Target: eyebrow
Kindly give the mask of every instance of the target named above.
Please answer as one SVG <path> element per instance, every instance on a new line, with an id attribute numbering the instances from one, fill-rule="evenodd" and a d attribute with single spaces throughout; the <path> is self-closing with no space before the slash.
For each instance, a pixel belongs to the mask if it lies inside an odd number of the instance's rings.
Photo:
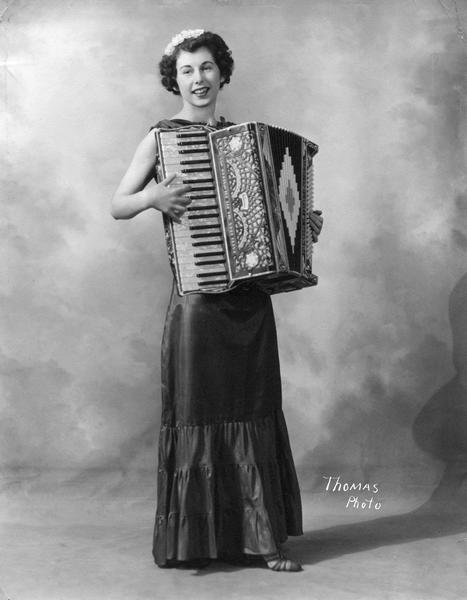
<path id="1" fill-rule="evenodd" d="M 181 69 L 184 68 L 190 68 L 194 65 L 188 64 L 184 65 L 182 65 L 179 67 L 177 67 Z M 204 61 L 203 62 L 201 65 L 202 66 L 206 64 L 214 64 L 214 61 L 208 60 Z"/>

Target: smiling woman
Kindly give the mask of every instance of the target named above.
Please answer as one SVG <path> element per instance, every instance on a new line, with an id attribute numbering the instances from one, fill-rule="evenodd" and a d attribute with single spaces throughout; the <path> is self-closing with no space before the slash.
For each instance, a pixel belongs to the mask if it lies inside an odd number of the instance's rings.
<path id="1" fill-rule="evenodd" d="M 184 103 L 184 107 L 178 115 L 178 118 L 184 118 L 188 108 L 191 113 L 196 111 L 197 107 L 206 110 L 209 106 L 214 109 L 217 96 L 223 81 L 219 68 L 215 62 L 210 52 L 207 48 L 200 48 L 193 53 L 185 51 L 181 51 L 177 59 L 177 75 L 176 80 L 178 89 L 182 97 Z"/>
<path id="2" fill-rule="evenodd" d="M 301 565 L 281 555 L 280 546 L 289 536 L 303 533 L 300 494 L 281 403 L 281 384 L 275 322 L 270 297 L 251 284 L 220 294 L 197 294 L 180 296 L 173 286 L 162 342 L 162 416 L 159 440 L 158 494 L 153 551 L 155 562 L 162 567 L 187 565 L 204 566 L 212 559 L 237 560 L 256 556 L 273 571 L 300 571 Z M 159 122 L 155 127 L 176 128 L 197 122 L 221 129 L 229 124 L 215 117 L 216 102 L 219 90 L 230 81 L 233 65 L 230 51 L 221 36 L 200 29 L 178 33 L 167 47 L 160 63 L 162 84 L 182 100 L 181 110 L 174 117 Z M 113 198 L 112 213 L 115 218 L 130 218 L 149 208 L 156 208 L 177 222 L 191 206 L 190 185 L 171 185 L 174 175 L 150 187 L 155 168 L 156 148 L 154 132 L 150 131 L 140 145 Z M 321 230 L 321 217 L 315 215 L 315 235 Z"/>

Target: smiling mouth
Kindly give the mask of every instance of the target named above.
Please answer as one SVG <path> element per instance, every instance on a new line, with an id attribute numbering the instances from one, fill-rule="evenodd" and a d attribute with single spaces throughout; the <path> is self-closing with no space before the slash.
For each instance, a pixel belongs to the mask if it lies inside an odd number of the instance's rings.
<path id="1" fill-rule="evenodd" d="M 203 97 L 204 96 L 208 93 L 209 89 L 208 87 L 202 87 L 192 91 L 192 93 L 195 95 L 199 97 Z"/>

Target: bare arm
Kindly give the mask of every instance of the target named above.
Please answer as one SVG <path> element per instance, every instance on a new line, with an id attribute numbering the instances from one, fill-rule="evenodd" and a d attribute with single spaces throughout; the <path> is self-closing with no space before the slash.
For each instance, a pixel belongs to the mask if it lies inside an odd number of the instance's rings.
<path id="1" fill-rule="evenodd" d="M 174 174 L 158 184 L 148 186 L 148 183 L 153 179 L 156 154 L 156 148 L 154 132 L 150 131 L 138 146 L 128 169 L 121 181 L 112 199 L 111 208 L 111 214 L 116 219 L 130 219 L 145 210 L 152 208 L 159 210 L 179 222 L 182 215 L 191 201 L 185 196 L 192 188 L 187 185 L 169 185 L 175 178 Z"/>

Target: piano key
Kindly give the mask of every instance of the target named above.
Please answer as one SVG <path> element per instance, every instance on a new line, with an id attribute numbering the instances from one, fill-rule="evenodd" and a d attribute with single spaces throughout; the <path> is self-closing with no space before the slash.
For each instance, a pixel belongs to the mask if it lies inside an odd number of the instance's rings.
<path id="1" fill-rule="evenodd" d="M 189 139 L 208 138 L 208 132 L 202 131 L 187 131 L 181 132 L 165 132 L 161 133 L 161 137 L 164 143 L 167 139 L 171 141 L 177 139 Z"/>
<path id="2" fill-rule="evenodd" d="M 181 159 L 179 165 L 191 165 L 195 164 L 200 165 L 211 164 L 210 157 L 209 160 L 198 156 L 197 158 L 193 158 L 192 160 L 188 160 L 186 156 L 182 161 Z"/>
<path id="3" fill-rule="evenodd" d="M 182 218 L 182 224 L 187 228 L 191 230 L 200 229 L 204 227 L 208 227 L 215 225 L 221 227 L 219 216 L 215 214 L 203 214 L 199 215 L 199 218 L 192 218 L 192 214 L 187 217 L 185 212 L 185 214 Z"/>
<path id="4" fill-rule="evenodd" d="M 209 142 L 207 138 L 191 136 L 184 138 L 172 138 L 163 140 L 162 144 L 162 148 L 185 147 L 183 146 L 189 147 L 193 145 L 200 145 L 209 146 Z"/>
<path id="5" fill-rule="evenodd" d="M 196 277 L 196 275 L 186 276 L 182 281 L 184 285 L 191 289 L 209 289 L 217 284 L 224 283 L 224 284 L 228 283 L 227 274 L 222 274 L 218 275 L 214 275 L 208 278 L 202 279 Z"/>
<path id="6" fill-rule="evenodd" d="M 215 237 L 217 238 L 205 239 L 201 241 L 192 240 L 188 238 L 184 240 L 180 240 L 177 244 L 177 249 L 181 249 L 181 251 L 191 255 L 194 251 L 203 250 L 207 250 L 214 247 L 217 249 L 219 246 L 223 246 L 223 239 L 219 237 Z"/>
<path id="7" fill-rule="evenodd" d="M 198 154 L 202 152 L 209 152 L 209 146 L 198 142 L 190 144 L 192 145 L 178 144 L 164 146 L 162 150 L 164 156 L 172 157 L 173 156 L 184 155 L 180 159 L 185 158 L 185 155 Z"/>
<path id="8" fill-rule="evenodd" d="M 206 191 L 210 192 L 214 191 L 214 182 L 209 183 L 201 181 L 199 182 L 193 181 L 195 182 L 190 183 L 191 191 L 195 192 Z M 185 184 L 184 180 L 182 179 L 183 183 Z"/>
<path id="9" fill-rule="evenodd" d="M 200 184 L 214 184 L 214 181 L 212 176 L 207 176 L 206 174 L 202 173 L 194 174 L 194 173 L 188 177 L 183 177 L 182 180 L 184 184 L 195 184 L 193 185 Z"/>
<path id="10" fill-rule="evenodd" d="M 202 268 L 201 265 L 200 267 L 196 266 L 198 262 L 201 264 L 203 262 L 198 259 L 195 260 L 197 261 L 192 261 L 190 262 L 191 257 L 183 256 L 179 255 L 177 261 L 180 265 L 190 265 L 195 266 L 198 270 Z M 217 260 L 221 261 L 224 266 L 223 268 L 226 269 L 226 260 L 222 258 L 216 259 L 211 258 L 211 260 L 208 256 L 205 261 L 213 260 Z"/>
<path id="11" fill-rule="evenodd" d="M 181 151 L 177 147 L 172 149 L 163 149 L 164 161 L 164 165 L 171 164 L 192 164 L 196 161 L 210 162 L 210 156 L 208 153 L 206 148 L 200 149 L 195 152 L 191 150 L 189 151 Z M 199 162 L 195 164 L 200 164 Z"/>
<path id="12" fill-rule="evenodd" d="M 192 233 L 191 236 L 192 239 L 202 241 L 200 240 L 211 238 L 217 235 L 219 238 L 221 234 L 217 234 L 214 230 L 213 232 L 199 233 Z"/>
<path id="13" fill-rule="evenodd" d="M 196 241 L 192 243 L 192 247 L 198 249 L 196 250 L 203 249 L 207 249 L 210 247 L 216 247 L 219 245 L 223 244 L 223 240 L 211 240 L 209 241 Z"/>
<path id="14" fill-rule="evenodd" d="M 192 231 L 192 230 L 186 223 L 173 229 L 174 237 L 177 240 L 182 240 L 187 239 L 193 242 L 202 241 L 205 239 L 217 237 L 221 242 L 222 240 L 221 230 L 219 226 L 219 228 L 213 230 L 209 230 L 205 233 L 196 230 Z"/>
<path id="15" fill-rule="evenodd" d="M 175 240 L 176 245 L 178 250 L 180 249 L 183 253 L 187 254 L 191 257 L 195 250 L 204 249 L 209 249 L 209 245 L 216 246 L 216 248 L 224 243 L 222 236 L 213 236 L 209 238 L 204 238 L 201 240 L 194 240 L 190 237 L 181 237 Z"/>
<path id="16" fill-rule="evenodd" d="M 214 259 L 196 260 L 194 263 L 195 266 L 199 266 L 201 267 L 205 265 L 218 265 L 222 264 L 225 268 L 226 260 L 221 258 L 222 259 Z"/>
<path id="17" fill-rule="evenodd" d="M 197 140 L 179 140 L 177 144 L 178 147 L 188 148 L 189 149 L 199 147 L 207 148 L 209 145 L 207 141 Z"/>
<path id="18" fill-rule="evenodd" d="M 162 135 L 162 139 L 163 143 L 170 141 L 178 140 L 201 139 L 208 139 L 208 132 L 186 131 L 187 132 L 173 133 L 167 132 Z"/>
<path id="19" fill-rule="evenodd" d="M 195 265 L 190 263 L 179 263 L 179 267 L 181 272 L 183 273 L 184 277 L 195 277 L 202 276 L 206 277 L 209 276 L 226 275 L 227 269 L 222 269 L 217 265 L 208 265 L 201 267 Z"/>
<path id="20" fill-rule="evenodd" d="M 212 199 L 216 199 L 216 195 L 214 191 L 212 192 L 200 192 L 195 190 L 187 193 L 186 196 L 194 202 L 200 207 L 202 202 L 206 203 L 207 202 L 212 203 Z"/>
<path id="21" fill-rule="evenodd" d="M 180 134 L 176 135 L 177 140 L 178 139 L 191 139 L 202 138 L 207 139 L 207 132 L 188 132 L 184 134 Z"/>
<path id="22" fill-rule="evenodd" d="M 203 260 L 199 258 L 193 261 L 191 257 L 184 257 L 178 256 L 177 262 L 181 265 L 191 265 L 195 267 L 199 265 L 201 269 L 203 265 L 217 264 L 217 265 L 221 264 L 226 265 L 226 260 L 222 256 L 219 258 L 211 257 L 207 257 Z"/>
<path id="23" fill-rule="evenodd" d="M 219 289 L 220 290 L 225 290 L 225 286 L 229 283 L 228 279 L 225 277 L 219 276 L 211 279 L 211 280 L 204 282 L 199 280 L 195 278 L 190 278 L 182 282 L 182 290 L 184 287 L 186 291 L 207 291 Z"/>
<path id="24" fill-rule="evenodd" d="M 205 156 L 201 155 L 194 155 L 190 157 L 186 155 L 182 156 L 174 153 L 168 156 L 164 162 L 164 166 L 177 165 L 179 169 L 187 167 L 192 167 L 194 166 L 204 168 L 211 168 L 211 163 L 209 155 L 207 153 Z"/>
<path id="25" fill-rule="evenodd" d="M 190 222 L 189 226 L 189 230 L 193 232 L 211 231 L 216 229 L 221 230 L 221 225 L 218 219 L 210 219 L 206 218 L 206 219 L 194 222 Z"/>
<path id="26" fill-rule="evenodd" d="M 207 251 L 205 252 L 195 252 L 193 255 L 195 259 L 205 257 L 210 257 L 225 256 L 225 252 L 223 251 Z"/>
<path id="27" fill-rule="evenodd" d="M 226 277 L 226 271 L 222 270 L 218 271 L 213 271 L 212 273 L 203 270 L 202 272 L 197 272 L 196 277 L 200 279 L 205 279 L 205 280 L 211 277 L 222 276 Z M 213 268 L 216 265 L 212 265 Z"/>
<path id="28" fill-rule="evenodd" d="M 192 136 L 188 138 L 175 138 L 167 139 L 162 141 L 162 149 L 164 150 L 168 148 L 172 149 L 174 148 L 176 149 L 182 147 L 201 146 L 208 147 L 209 143 L 208 139 L 200 137 L 198 138 Z"/>
<path id="29" fill-rule="evenodd" d="M 206 201 L 202 201 L 198 199 L 196 201 L 192 202 L 192 204 L 187 207 L 187 213 L 194 213 L 198 214 L 198 211 L 205 211 L 212 210 L 218 212 L 218 208 L 217 204 L 213 204 Z M 187 218 L 190 218 L 191 214 L 190 216 Z"/>
<path id="30" fill-rule="evenodd" d="M 216 219 L 218 223 L 219 221 L 220 223 L 219 216 L 219 212 L 215 212 L 211 211 L 207 210 L 209 211 L 199 211 L 195 214 L 188 214 L 188 218 L 187 216 L 188 221 L 194 224 L 198 223 L 200 219 Z"/>
<path id="31" fill-rule="evenodd" d="M 218 244 L 203 245 L 193 246 L 194 255 L 195 257 L 199 256 L 208 255 L 212 252 L 213 253 L 225 253 L 225 251 L 223 243 L 216 243 Z"/>
<path id="32" fill-rule="evenodd" d="M 181 173 L 185 174 L 190 174 L 190 176 L 195 176 L 198 174 L 212 173 L 212 169 L 209 167 L 190 167 L 188 168 L 183 168 L 181 169 Z"/>
<path id="33" fill-rule="evenodd" d="M 180 155 L 189 155 L 198 154 L 196 155 L 202 154 L 206 152 L 207 148 L 205 145 L 201 146 L 202 145 L 195 147 L 190 147 L 189 149 L 185 149 L 179 148 L 178 151 Z"/>

